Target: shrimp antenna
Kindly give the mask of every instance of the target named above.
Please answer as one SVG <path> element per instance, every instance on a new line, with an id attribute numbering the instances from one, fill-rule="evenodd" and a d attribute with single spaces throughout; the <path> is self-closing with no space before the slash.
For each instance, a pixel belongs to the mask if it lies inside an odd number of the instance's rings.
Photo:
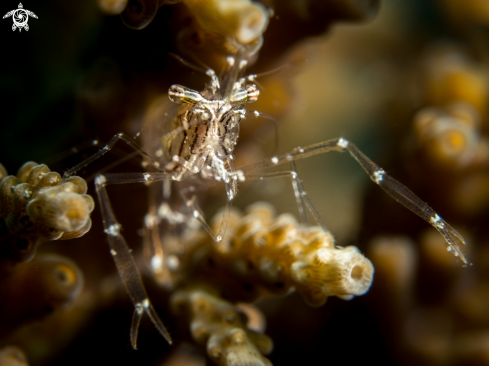
<path id="1" fill-rule="evenodd" d="M 207 70 L 209 70 L 209 67 L 208 67 L 200 61 L 197 62 L 202 65 L 199 66 L 192 63 L 173 53 L 169 53 L 170 57 L 171 56 L 180 62 L 184 65 L 196 71 L 201 73 L 206 74 Z"/>

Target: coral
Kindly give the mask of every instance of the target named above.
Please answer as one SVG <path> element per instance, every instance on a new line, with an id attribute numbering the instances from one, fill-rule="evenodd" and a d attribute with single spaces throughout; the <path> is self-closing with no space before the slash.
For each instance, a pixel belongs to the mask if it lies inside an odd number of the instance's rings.
<path id="1" fill-rule="evenodd" d="M 83 287 L 83 274 L 76 264 L 67 258 L 53 254 L 38 255 L 31 261 L 18 265 L 8 273 L 4 273 L 0 287 L 0 316 L 3 320 L 0 326 L 0 336 L 4 335 L 19 325 L 41 319 L 54 312 L 65 308 L 77 298 Z"/>
<path id="2" fill-rule="evenodd" d="M 28 162 L 21 167 L 16 176 L 8 175 L 5 168 L 0 167 L 2 178 L 0 182 L 0 271 L 2 278 L 0 285 L 0 316 L 3 320 L 0 325 L 0 336 L 4 336 L 20 325 L 44 318 L 55 311 L 63 309 L 77 298 L 83 287 L 83 274 L 76 264 L 67 258 L 53 254 L 44 254 L 34 258 L 35 251 L 40 243 L 51 240 L 67 240 L 83 236 L 91 227 L 90 214 L 94 207 L 93 199 L 86 194 L 87 188 L 86 181 L 79 177 L 73 177 L 69 179 L 62 179 L 58 173 L 50 171 L 46 165 Z"/>
<path id="3" fill-rule="evenodd" d="M 142 29 L 146 27 L 150 23 L 151 23 L 157 13 L 159 0 L 129 0 L 117 5 L 116 9 L 113 10 L 119 12 L 121 9 L 125 9 L 121 14 L 121 18 L 124 24 L 128 27 L 134 29 Z M 101 3 L 101 8 L 105 10 L 108 7 L 103 3 Z M 125 8 L 122 6 L 126 4 Z"/>
<path id="4" fill-rule="evenodd" d="M 373 265 L 354 247 L 336 248 L 331 234 L 318 227 L 300 226 L 291 215 L 286 214 L 276 217 L 272 205 L 261 202 L 248 206 L 244 215 L 237 210 L 232 211 L 229 228 L 222 242 L 214 243 L 204 232 L 196 233 L 183 243 L 187 251 L 178 260 L 179 266 L 175 270 L 174 291 L 171 300 L 173 311 L 178 315 L 187 315 L 192 336 L 197 343 L 206 344 L 208 356 L 219 365 L 272 365 L 261 354 L 270 353 L 272 346 L 271 338 L 246 329 L 246 317 L 225 298 L 234 301 L 250 301 L 268 294 L 287 294 L 295 287 L 310 306 L 320 306 L 324 304 L 328 296 L 337 296 L 344 299 L 349 299 L 367 292 L 373 279 Z M 217 213 L 214 219 L 214 226 L 220 225 L 221 214 Z"/>
<path id="5" fill-rule="evenodd" d="M 458 102 L 458 103 L 445 106 L 444 108 L 428 107 L 424 108 L 418 112 L 414 118 L 414 128 L 419 142 L 422 148 L 426 151 L 426 155 L 441 167 L 445 167 L 448 170 L 458 170 L 469 167 L 482 166 L 489 162 L 489 142 L 485 137 L 481 136 L 480 131 L 481 118 L 479 112 L 472 106 L 464 102 Z"/>
<path id="6" fill-rule="evenodd" d="M 225 236 L 221 242 L 215 244 L 208 236 L 199 235 L 200 240 L 188 241 L 184 244 L 188 249 L 185 259 L 181 259 L 183 267 L 187 261 L 191 265 L 185 270 L 178 270 L 192 281 L 196 278 L 205 277 L 208 283 L 214 283 L 229 298 L 241 301 L 251 301 L 266 294 L 285 294 L 295 287 L 309 305 L 320 306 L 324 304 L 328 296 L 337 296 L 344 299 L 349 299 L 367 292 L 373 279 L 373 266 L 354 246 L 342 248 L 335 247 L 333 236 L 319 227 L 302 227 L 291 214 L 285 214 L 275 217 L 272 205 L 259 202 L 248 207 L 245 216 L 235 210 Z M 220 223 L 221 215 L 217 214 L 214 220 L 216 229 Z"/>
<path id="7" fill-rule="evenodd" d="M 264 5 L 256 1 L 244 0 L 213 0 L 209 1 L 197 0 L 183 0 L 183 3 L 192 11 L 200 25 L 205 31 L 215 33 L 224 38 L 236 39 L 239 44 L 248 44 L 260 38 L 267 27 L 269 15 Z"/>
<path id="8" fill-rule="evenodd" d="M 273 344 L 270 338 L 264 335 L 248 329 L 246 325 L 248 319 L 240 310 L 228 302 L 223 300 L 218 296 L 216 291 L 205 287 L 194 287 L 176 291 L 172 296 L 171 301 L 173 311 L 180 316 L 186 316 L 189 320 L 191 335 L 197 343 L 206 345 L 207 353 L 210 359 L 217 364 L 222 366 L 229 365 L 271 366 L 270 361 L 262 356 L 271 352 Z"/>
<path id="9" fill-rule="evenodd" d="M 0 349 L 0 364 L 3 366 L 28 366 L 27 358 L 22 350 L 17 347 L 13 346 L 6 346 L 1 348 Z"/>
<path id="10" fill-rule="evenodd" d="M 1 246 L 2 257 L 9 257 L 15 261 L 25 261 L 33 257 L 36 246 L 41 242 L 47 240 L 65 240 L 80 237 L 86 233 L 91 227 L 90 215 L 94 207 L 94 200 L 86 194 L 87 188 L 86 182 L 81 177 L 72 177 L 64 180 L 58 173 L 49 171 L 47 165 L 27 162 L 19 170 L 17 176 L 4 176 L 0 182 L 0 215 L 2 231 Z"/>
<path id="11" fill-rule="evenodd" d="M 119 14 L 126 8 L 128 1 L 129 0 L 97 0 L 97 3 L 101 10 L 106 13 L 116 15 L 114 14 Z"/>
<path id="12" fill-rule="evenodd" d="M 299 293 L 317 305 L 333 293 L 347 298 L 362 291 L 340 289 L 330 290 L 309 281 L 326 260 L 340 254 L 360 256 L 357 250 L 335 248 L 330 235 L 315 229 L 301 229 L 290 214 L 296 211 L 293 194 L 281 180 L 242 184 L 234 205 L 240 208 L 261 200 L 271 201 L 281 215 L 262 218 L 257 210 L 246 214 L 235 212 L 230 233 L 235 237 L 217 245 L 200 233 L 189 239 L 173 222 L 164 227 L 164 270 L 156 276 L 148 270 L 142 275 L 150 297 L 178 346 L 168 347 L 143 318 L 138 352 L 132 352 L 128 336 L 132 307 L 113 266 L 99 218 L 93 218 L 93 230 L 71 245 L 52 241 L 38 250 L 63 253 L 75 258 L 85 276 L 85 289 L 74 304 L 77 311 L 63 313 L 63 318 L 46 317 L 40 325 L 13 324 L 17 342 L 2 337 L 2 344 L 17 344 L 25 350 L 33 365 L 82 363 L 133 364 L 165 364 L 172 349 L 184 344 L 197 353 L 187 342 L 206 346 L 208 340 L 200 338 L 198 323 L 202 321 L 215 338 L 224 355 L 245 353 L 230 342 L 229 332 L 238 327 L 238 338 L 264 362 L 244 316 L 237 315 L 237 324 L 229 325 L 222 316 L 226 310 L 239 314 L 242 300 L 254 299 L 268 321 L 266 333 L 275 341 L 274 351 L 266 356 L 275 364 L 322 364 L 326 353 L 329 362 L 433 365 L 486 364 L 487 294 L 487 203 L 487 163 L 484 153 L 487 135 L 487 118 L 485 38 L 475 39 L 443 26 L 432 2 L 383 2 L 379 20 L 368 26 L 341 26 L 305 47 L 306 38 L 321 35 L 339 20 L 369 20 L 378 13 L 379 1 L 347 0 L 303 1 L 262 1 L 271 16 L 260 52 L 250 59 L 250 73 L 260 73 L 300 58 L 289 70 L 258 80 L 263 97 L 252 107 L 278 118 L 280 151 L 341 135 L 355 142 L 376 161 L 389 160 L 383 166 L 436 209 L 469 239 L 473 267 L 464 272 L 444 251 L 436 230 L 425 231 L 417 219 L 403 214 L 373 189 L 365 196 L 364 183 L 342 156 L 301 162 L 298 166 L 309 194 L 327 226 L 340 242 L 357 245 L 374 263 L 377 277 L 368 295 L 346 303 L 331 296 L 326 307 L 313 309 L 306 306 Z M 2 80 L 4 110 L 0 149 L 8 171 L 33 155 L 37 160 L 95 138 L 104 143 L 121 130 L 131 138 L 145 132 L 141 122 L 153 107 L 158 108 L 172 82 L 198 88 L 204 77 L 168 57 L 168 51 L 220 71 L 235 43 L 210 33 L 193 8 L 185 3 L 161 6 L 161 1 L 128 1 L 121 19 L 137 31 L 126 29 L 118 17 L 104 17 L 87 4 L 64 5 L 60 0 L 39 14 L 40 19 L 57 19 L 27 33 L 22 43 L 5 36 L 4 47 L 20 57 L 7 58 Z M 161 201 L 161 185 L 153 189 L 148 203 L 145 185 L 123 185 L 107 188 L 139 270 L 149 257 L 138 250 L 144 215 Z M 271 129 L 259 120 L 243 120 L 236 155 L 237 167 L 274 155 Z M 121 145 L 79 173 L 88 179 L 93 174 L 140 171 L 140 162 Z M 443 33 L 465 45 L 449 63 L 437 57 L 427 71 L 425 58 L 418 55 L 421 48 L 436 49 L 429 41 Z M 217 185 L 197 191 L 203 213 L 209 218 L 223 202 L 222 186 Z M 245 217 L 274 245 L 255 248 L 260 236 L 246 235 Z M 127 2 L 99 0 L 102 9 L 110 14 L 119 13 Z M 94 151 L 88 149 L 59 163 L 69 169 Z M 177 204 L 178 190 L 173 190 L 168 203 L 177 218 L 188 211 Z M 170 295 L 180 295 L 185 308 L 181 313 L 168 310 Z M 20 309 L 26 305 L 27 292 L 9 289 L 20 295 L 10 304 Z M 167 110 L 158 109 L 152 123 L 165 126 Z M 474 24 L 463 2 L 457 5 L 467 25 Z M 201 299 L 210 306 L 202 316 L 192 311 Z M 36 262 L 17 263 L 18 276 Z M 41 195 L 38 208 L 54 201 L 50 195 Z M 270 232 L 272 225 L 281 236 L 293 235 L 292 244 Z M 284 61 L 283 56 L 299 44 L 302 48 Z M 290 269 L 282 278 L 276 270 L 282 266 Z M 7 269 L 8 282 L 17 278 L 13 270 Z M 24 131 L 29 130 L 42 137 L 35 141 Z M 351 286 L 351 269 L 346 270 L 346 285 Z M 180 364 L 191 365 L 191 359 L 181 358 Z M 281 245 L 298 251 L 280 252 Z M 219 17 L 212 26 L 225 25 Z M 32 217 L 40 216 L 33 204 Z M 359 284 L 355 270 L 352 284 Z M 8 174 L 0 167 L 0 179 Z"/>

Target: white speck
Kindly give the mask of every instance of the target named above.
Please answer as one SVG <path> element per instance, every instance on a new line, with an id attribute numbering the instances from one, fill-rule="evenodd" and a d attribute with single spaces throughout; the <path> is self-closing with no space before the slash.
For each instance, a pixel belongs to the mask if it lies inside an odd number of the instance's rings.
<path id="1" fill-rule="evenodd" d="M 123 133 L 118 133 L 117 135 L 118 137 L 122 137 Z"/>
<path id="2" fill-rule="evenodd" d="M 135 310 L 138 315 L 141 315 L 143 311 L 143 309 L 141 303 L 137 303 L 136 305 L 135 303 Z"/>
<path id="3" fill-rule="evenodd" d="M 141 304 L 142 304 L 143 308 L 147 309 L 148 308 L 150 304 L 148 299 L 147 298 L 143 300 Z"/>
<path id="4" fill-rule="evenodd" d="M 232 199 L 233 201 L 234 195 L 231 189 L 226 193 L 228 193 L 228 197 L 231 202 Z"/>
<path id="5" fill-rule="evenodd" d="M 158 162 L 154 162 L 154 166 L 158 168 L 160 167 L 160 163 Z"/>
<path id="6" fill-rule="evenodd" d="M 298 149 L 298 150 L 300 153 L 304 153 L 304 149 L 303 148 L 299 146 Z"/>
<path id="7" fill-rule="evenodd" d="M 155 153 L 156 157 L 159 157 L 163 156 L 163 152 L 162 149 L 158 149 Z"/>
<path id="8" fill-rule="evenodd" d="M 293 158 L 291 154 L 288 154 L 287 153 L 286 158 L 288 161 L 292 161 L 293 159 Z"/>
<path id="9" fill-rule="evenodd" d="M 117 252 L 115 250 L 111 249 L 110 251 L 111 255 L 116 256 L 117 254 Z"/>
<path id="10" fill-rule="evenodd" d="M 295 171 L 291 171 L 290 173 L 293 179 L 296 179 L 297 177 L 297 173 Z"/>
<path id="11" fill-rule="evenodd" d="M 145 226 L 148 228 L 150 228 L 154 227 L 155 223 L 156 225 L 158 221 L 158 217 L 152 214 L 149 213 L 145 216 L 144 220 Z M 160 207 L 161 209 L 161 206 Z"/>
<path id="12" fill-rule="evenodd" d="M 214 70 L 210 69 L 209 68 L 206 72 L 206 75 L 211 76 L 215 75 L 215 74 Z"/>
<path id="13" fill-rule="evenodd" d="M 245 182 L 245 177 L 242 171 L 241 170 L 237 170 L 236 173 L 238 177 L 239 181 L 243 182 L 244 180 Z"/>
<path id="14" fill-rule="evenodd" d="M 230 155 L 228 156 L 229 160 L 234 160 L 234 156 L 232 155 Z"/>
<path id="15" fill-rule="evenodd" d="M 120 229 L 120 225 L 118 224 L 111 224 L 105 231 L 108 235 L 115 236 L 119 235 Z"/>
<path id="16" fill-rule="evenodd" d="M 216 237 L 216 241 L 218 242 L 222 241 L 222 235 L 221 237 L 220 235 Z"/>
<path id="17" fill-rule="evenodd" d="M 151 267 L 152 267 L 154 271 L 158 271 L 161 269 L 162 265 L 162 259 L 160 256 L 156 255 L 154 255 L 151 259 Z"/>
<path id="18" fill-rule="evenodd" d="M 239 69 L 243 69 L 247 64 L 247 61 L 245 60 L 241 60 L 240 64 L 239 65 Z"/>
<path id="19" fill-rule="evenodd" d="M 97 144 L 98 146 L 99 141 L 97 140 L 93 140 L 92 143 L 92 145 L 96 146 Z"/>
<path id="20" fill-rule="evenodd" d="M 385 171 L 383 169 L 379 169 L 375 171 L 373 175 L 374 175 L 373 181 L 374 180 L 378 185 L 383 179 L 383 175 L 384 177 Z"/>
<path id="21" fill-rule="evenodd" d="M 227 60 L 227 62 L 231 68 L 234 65 L 235 61 L 235 59 L 233 57 L 229 56 L 228 56 L 226 60 Z"/>
<path id="22" fill-rule="evenodd" d="M 337 145 L 343 148 L 347 148 L 349 144 L 349 141 L 343 138 L 340 138 L 337 143 Z"/>
<path id="23" fill-rule="evenodd" d="M 261 114 L 257 111 L 255 111 L 253 112 L 255 117 L 258 118 L 260 115 Z"/>
<path id="24" fill-rule="evenodd" d="M 146 173 L 144 174 L 143 175 L 144 179 L 147 183 L 151 177 L 151 175 L 147 173 Z"/>
<path id="25" fill-rule="evenodd" d="M 104 185 L 106 182 L 106 178 L 102 175 L 100 175 L 95 178 L 95 184 L 99 186 L 102 185 Z"/>
<path id="26" fill-rule="evenodd" d="M 278 164 L 279 160 L 277 157 L 273 157 L 272 156 L 271 161 L 273 164 Z"/>
<path id="27" fill-rule="evenodd" d="M 32 193 L 33 192 L 27 189 L 25 189 L 24 192 L 25 198 L 29 199 L 31 197 Z"/>
<path id="28" fill-rule="evenodd" d="M 197 210 L 193 210 L 193 214 L 192 212 L 194 218 L 198 218 L 199 216 L 199 212 Z"/>
<path id="29" fill-rule="evenodd" d="M 169 255 L 167 259 L 167 265 L 170 270 L 177 270 L 180 264 L 178 257 L 174 255 Z"/>
<path id="30" fill-rule="evenodd" d="M 103 150 L 108 151 L 109 149 L 107 145 L 103 147 Z"/>
<path id="31" fill-rule="evenodd" d="M 172 158 L 172 159 L 174 162 L 178 162 L 179 161 L 179 157 L 176 155 L 175 154 Z"/>

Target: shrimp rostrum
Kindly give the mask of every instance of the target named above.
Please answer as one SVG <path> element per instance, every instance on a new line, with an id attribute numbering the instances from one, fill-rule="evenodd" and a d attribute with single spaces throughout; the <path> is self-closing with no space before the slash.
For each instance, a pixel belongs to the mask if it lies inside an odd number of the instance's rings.
<path id="1" fill-rule="evenodd" d="M 323 229 L 327 231 L 317 211 L 310 200 L 295 168 L 295 161 L 304 158 L 333 151 L 348 151 L 375 183 L 397 201 L 429 223 L 444 237 L 447 249 L 460 259 L 465 267 L 470 264 L 458 244 L 466 245 L 463 237 L 429 206 L 406 187 L 390 176 L 361 152 L 354 144 L 343 138 L 338 138 L 303 147 L 299 147 L 289 152 L 236 169 L 233 163 L 233 152 L 238 140 L 241 121 L 248 117 L 260 117 L 271 118 L 257 111 L 246 110 L 246 105 L 257 100 L 260 92 L 254 82 L 256 75 L 241 77 L 247 62 L 245 53 L 240 51 L 237 56 L 227 58 L 229 69 L 221 80 L 211 69 L 205 71 L 211 80 L 203 91 L 199 92 L 180 85 L 171 85 L 168 94 L 171 101 L 181 105 L 170 127 L 170 131 L 158 138 L 158 146 L 154 148 L 152 157 L 131 139 L 122 133 L 117 134 L 96 154 L 66 172 L 64 176 L 71 176 L 78 170 L 105 154 L 120 140 L 126 142 L 154 168 L 152 172 L 138 173 L 107 173 L 96 177 L 95 184 L 110 248 L 119 273 L 135 308 L 131 330 L 131 342 L 135 349 L 138 328 L 141 317 L 146 312 L 166 340 L 171 343 L 170 335 L 156 313 L 148 297 L 133 257 L 122 234 L 105 187 L 112 184 L 161 182 L 164 187 L 170 187 L 172 181 L 190 181 L 189 177 L 199 176 L 204 180 L 223 181 L 227 199 L 218 231 L 214 232 L 206 221 L 197 203 L 197 196 L 191 183 L 178 191 L 188 211 L 171 216 L 165 209 L 152 210 L 156 213 L 156 220 L 173 219 L 180 217 L 180 223 L 191 217 L 195 218 L 216 242 L 220 242 L 225 234 L 232 201 L 238 192 L 238 183 L 246 181 L 279 178 L 291 179 L 302 223 L 307 222 L 307 210 Z M 162 249 L 154 249 L 155 263 L 162 263 Z M 170 189 L 163 189 L 165 200 L 170 197 Z M 151 227 L 154 220 L 145 220 L 147 229 Z M 282 171 L 274 168 L 281 165 L 285 167 Z M 199 68 L 180 60 L 195 69 Z M 163 203 L 160 208 L 167 205 Z"/>

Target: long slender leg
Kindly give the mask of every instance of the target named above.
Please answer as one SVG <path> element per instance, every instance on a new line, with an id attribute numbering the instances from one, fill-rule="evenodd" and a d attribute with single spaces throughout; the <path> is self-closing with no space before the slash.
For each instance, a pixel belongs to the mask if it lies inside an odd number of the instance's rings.
<path id="1" fill-rule="evenodd" d="M 79 170 L 88 165 L 105 154 L 112 149 L 119 140 L 123 140 L 125 142 L 130 146 L 139 154 L 149 160 L 151 164 L 157 168 L 159 167 L 159 163 L 155 161 L 136 143 L 130 138 L 123 133 L 119 133 L 111 139 L 107 145 L 106 145 L 96 153 L 91 156 L 79 164 L 68 170 L 64 173 L 64 177 L 68 177 L 73 175 Z"/>
<path id="2" fill-rule="evenodd" d="M 246 177 L 255 175 L 264 169 L 279 165 L 284 163 L 301 159 L 316 155 L 333 151 L 348 151 L 352 157 L 356 160 L 367 173 L 373 181 L 398 202 L 413 212 L 436 228 L 444 238 L 446 242 L 447 250 L 462 260 L 464 266 L 471 265 L 455 240 L 456 239 L 466 246 L 464 238 L 460 234 L 438 215 L 435 211 L 405 186 L 390 176 L 381 168 L 364 155 L 355 145 L 343 138 L 338 138 L 307 146 L 308 147 L 298 147 L 291 152 L 275 156 L 270 159 L 246 166 L 240 169 Z"/>
<path id="3" fill-rule="evenodd" d="M 301 180 L 298 175 L 295 162 L 291 161 L 290 163 L 291 171 L 290 171 L 294 193 L 298 207 L 301 220 L 303 224 L 308 225 L 307 216 L 304 207 L 306 205 L 311 204 L 310 207 L 312 214 L 319 219 L 319 215 L 312 205 L 307 196 L 306 190 L 304 188 Z M 320 224 L 325 230 L 325 226 L 321 223 Z"/>
<path id="4" fill-rule="evenodd" d="M 299 214 L 303 223 L 308 224 L 304 206 L 306 206 L 314 218 L 318 225 L 322 227 L 324 231 L 328 231 L 318 212 L 307 195 L 307 193 L 300 178 L 297 173 L 294 165 L 291 165 L 293 169 L 285 171 L 266 172 L 260 173 L 251 173 L 246 176 L 246 180 L 260 180 L 278 178 L 290 178 L 292 182 L 292 185 L 297 203 L 298 204 Z"/>
<path id="5" fill-rule="evenodd" d="M 197 197 L 194 192 L 194 187 L 190 187 L 186 189 L 181 191 L 182 198 L 191 212 L 192 216 L 197 219 L 202 226 L 208 233 L 212 237 L 215 242 L 221 242 L 226 231 L 227 226 L 232 202 L 232 198 L 228 197 L 223 214 L 223 216 L 219 230 L 217 236 L 212 229 L 206 221 L 204 216 L 200 208 L 197 203 Z M 225 187 L 229 190 L 231 188 Z M 226 184 L 227 187 L 230 184 Z"/>
<path id="6" fill-rule="evenodd" d="M 122 174 L 110 174 L 98 176 L 95 180 L 95 185 L 102 213 L 104 228 L 107 234 L 112 256 L 115 262 L 117 269 L 127 291 L 134 305 L 135 310 L 131 327 L 131 345 L 136 349 L 137 341 L 138 327 L 143 313 L 147 314 L 165 339 L 171 344 L 171 337 L 155 311 L 147 295 L 142 279 L 130 250 L 124 238 L 120 232 L 120 226 L 112 209 L 108 195 L 105 187 L 109 184 L 113 184 L 160 181 L 168 178 L 169 173 L 124 173 Z"/>

